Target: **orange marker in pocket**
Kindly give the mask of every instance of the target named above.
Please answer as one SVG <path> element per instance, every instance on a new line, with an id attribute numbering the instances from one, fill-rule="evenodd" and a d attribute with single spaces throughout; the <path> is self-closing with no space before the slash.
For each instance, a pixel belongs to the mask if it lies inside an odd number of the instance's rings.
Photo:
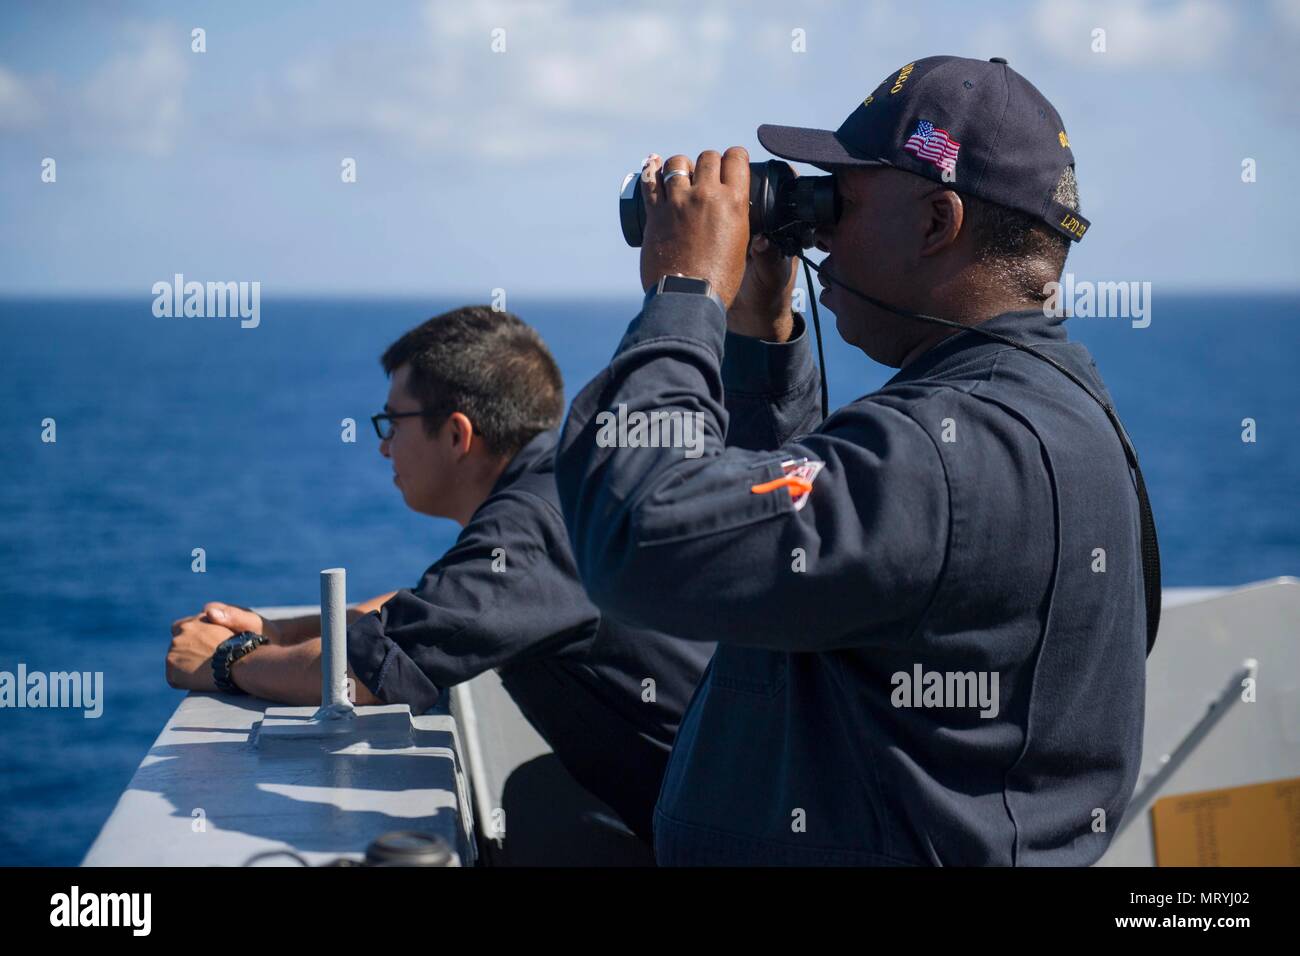
<path id="1" fill-rule="evenodd" d="M 751 492 L 757 494 L 765 494 L 782 487 L 788 487 L 792 497 L 810 492 L 812 488 L 812 482 L 805 478 L 790 474 L 772 480 L 751 486 Z"/>
<path id="2" fill-rule="evenodd" d="M 785 473 L 780 477 L 751 486 L 751 494 L 766 494 L 783 487 L 787 489 L 797 510 L 802 508 L 824 463 L 802 458 L 782 462 L 782 467 Z"/>

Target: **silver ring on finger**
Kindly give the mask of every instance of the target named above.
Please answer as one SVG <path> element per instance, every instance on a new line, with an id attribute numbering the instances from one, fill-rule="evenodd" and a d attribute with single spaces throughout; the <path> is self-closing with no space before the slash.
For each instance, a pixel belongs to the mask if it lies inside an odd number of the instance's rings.
<path id="1" fill-rule="evenodd" d="M 686 169 L 675 169 L 665 173 L 663 176 L 663 182 L 665 186 L 670 179 L 676 176 L 683 176 L 690 177 L 690 171 Z"/>

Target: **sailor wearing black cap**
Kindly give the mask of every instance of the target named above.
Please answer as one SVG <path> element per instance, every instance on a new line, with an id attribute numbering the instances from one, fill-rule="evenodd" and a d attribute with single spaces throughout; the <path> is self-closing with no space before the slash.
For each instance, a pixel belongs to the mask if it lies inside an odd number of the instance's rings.
<path id="1" fill-rule="evenodd" d="M 1043 306 L 1046 284 L 1059 278 L 1069 245 L 1084 235 L 1067 132 L 1051 103 L 1004 62 L 933 56 L 908 63 L 863 98 L 837 132 L 762 126 L 758 138 L 772 153 L 834 172 L 843 205 L 839 220 L 818 232 L 827 302 L 846 341 L 901 371 L 882 388 L 820 420 L 817 375 L 800 319 L 789 312 L 794 263 L 749 236 L 747 154 L 740 148 L 651 162 L 643 184 L 647 213 L 640 271 L 647 298 L 608 367 L 576 398 L 561 440 L 556 476 L 578 567 L 594 603 L 620 620 L 719 645 L 680 727 L 656 809 L 654 846 L 663 864 L 1088 864 L 1102 856 L 1135 787 L 1142 737 L 1146 627 L 1139 507 L 1125 446 L 1099 403 L 1109 398 L 1088 353 Z M 619 408 L 698 415 L 705 435 L 703 454 L 601 441 L 600 413 Z M 727 411 L 738 393 L 769 426 L 770 442 L 738 448 Z M 997 333 L 1002 339 L 916 321 L 905 313 L 928 314 Z"/>

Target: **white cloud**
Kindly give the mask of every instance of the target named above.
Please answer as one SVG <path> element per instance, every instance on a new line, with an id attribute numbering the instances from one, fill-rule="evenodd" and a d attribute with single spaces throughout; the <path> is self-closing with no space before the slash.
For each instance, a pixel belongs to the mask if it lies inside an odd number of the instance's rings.
<path id="1" fill-rule="evenodd" d="M 253 136 L 262 141 L 334 140 L 351 148 L 375 138 L 400 140 L 421 148 L 438 142 L 452 133 L 446 117 L 429 102 L 424 88 L 428 80 L 419 66 L 392 63 L 389 51 L 347 43 L 322 52 L 304 54 L 268 80 L 255 80 L 251 115 Z"/>
<path id="2" fill-rule="evenodd" d="M 114 39 L 114 52 L 78 86 L 53 76 L 26 77 L 0 66 L 0 128 L 37 130 L 46 142 L 70 141 L 80 145 L 106 143 L 153 155 L 170 154 L 185 124 L 184 91 L 188 77 L 189 33 L 161 24 L 134 24 L 126 26 Z"/>
<path id="3" fill-rule="evenodd" d="M 0 129 L 19 129 L 33 125 L 41 114 L 42 110 L 34 92 L 26 81 L 16 73 L 0 65 Z"/>
<path id="4" fill-rule="evenodd" d="M 1300 0 L 1274 0 L 1273 6 L 1276 17 L 1289 34 L 1300 34 Z"/>
<path id="5" fill-rule="evenodd" d="M 339 47 L 292 63 L 258 94 L 256 114 L 263 134 L 294 136 L 307 132 L 347 137 L 378 135 L 414 148 L 451 147 L 468 155 L 504 161 L 552 156 L 609 142 L 620 122 L 679 116 L 686 110 L 702 109 L 719 78 L 730 35 L 722 3 L 663 5 L 652 12 L 578 8 L 563 0 L 530 0 L 521 3 L 427 4 L 424 10 L 429 55 L 419 63 L 388 63 L 388 51 Z M 493 52 L 494 30 L 504 30 L 505 52 Z"/>
<path id="6" fill-rule="evenodd" d="M 1209 0 L 1183 0 L 1177 3 L 1156 5 L 1143 0 L 1104 0 L 1089 3 L 1082 0 L 1041 0 L 1031 17 L 1036 38 L 1058 57 L 1073 64 L 1109 67 L 1200 66 L 1215 60 L 1228 48 L 1236 25 L 1227 7 Z M 1092 52 L 1092 33 L 1095 28 L 1105 29 L 1106 53 Z"/>
<path id="7" fill-rule="evenodd" d="M 189 36 L 187 32 L 163 24 L 132 25 L 124 31 L 122 48 L 94 72 L 81 95 L 80 102 L 91 124 L 117 141 L 145 153 L 163 155 L 171 152 L 184 122 L 183 93 L 188 76 Z"/>

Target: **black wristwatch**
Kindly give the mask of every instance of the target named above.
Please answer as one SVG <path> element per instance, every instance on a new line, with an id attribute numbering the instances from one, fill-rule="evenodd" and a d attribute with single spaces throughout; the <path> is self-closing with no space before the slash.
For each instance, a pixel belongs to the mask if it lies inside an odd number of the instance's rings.
<path id="1" fill-rule="evenodd" d="M 229 638 L 218 645 L 212 656 L 212 668 L 215 683 L 218 689 L 224 692 L 241 694 L 245 693 L 231 679 L 230 669 L 232 664 L 264 644 L 268 643 L 268 637 L 247 630 Z"/>
<path id="2" fill-rule="evenodd" d="M 655 286 L 647 293 L 646 301 L 659 293 L 668 292 L 679 292 L 707 296 L 717 303 L 725 318 L 728 311 L 726 305 L 713 289 L 711 283 L 706 279 L 675 274 L 663 276 Z"/>

